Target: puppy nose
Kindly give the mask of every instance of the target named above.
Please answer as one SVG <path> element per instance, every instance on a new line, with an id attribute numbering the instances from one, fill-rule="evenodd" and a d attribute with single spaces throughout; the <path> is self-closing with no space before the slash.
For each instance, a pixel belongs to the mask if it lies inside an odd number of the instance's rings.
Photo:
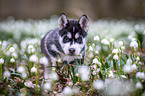
<path id="1" fill-rule="evenodd" d="M 74 54 L 75 50 L 74 48 L 70 48 L 69 51 L 71 54 Z"/>

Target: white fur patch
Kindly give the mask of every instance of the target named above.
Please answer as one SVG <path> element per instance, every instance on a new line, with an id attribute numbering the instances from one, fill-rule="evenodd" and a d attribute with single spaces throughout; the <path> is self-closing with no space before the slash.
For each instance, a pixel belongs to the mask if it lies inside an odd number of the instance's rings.
<path id="1" fill-rule="evenodd" d="M 76 33 L 75 35 L 75 39 L 77 39 L 79 37 L 79 33 Z"/>
<path id="2" fill-rule="evenodd" d="M 69 33 L 68 31 L 67 36 L 69 39 L 73 37 L 72 36 L 70 32 Z"/>
<path id="3" fill-rule="evenodd" d="M 73 25 L 73 33 L 75 31 L 75 27 Z"/>

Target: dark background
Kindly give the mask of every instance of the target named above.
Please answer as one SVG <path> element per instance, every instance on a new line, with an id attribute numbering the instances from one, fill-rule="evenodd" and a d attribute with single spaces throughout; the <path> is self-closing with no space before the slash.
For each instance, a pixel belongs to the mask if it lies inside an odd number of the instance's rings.
<path id="1" fill-rule="evenodd" d="M 108 18 L 123 19 L 136 20 L 141 19 L 145 19 L 145 0 L 0 0 L 0 18 L 3 19 L 7 18 L 8 16 L 12 16 L 17 19 L 24 19 L 28 18 L 37 19 L 48 18 L 53 15 L 59 15 L 62 13 L 66 13 L 66 15 L 72 18 L 77 18 L 81 16 L 82 14 L 86 14 L 91 20 L 95 20 L 103 18 Z"/>

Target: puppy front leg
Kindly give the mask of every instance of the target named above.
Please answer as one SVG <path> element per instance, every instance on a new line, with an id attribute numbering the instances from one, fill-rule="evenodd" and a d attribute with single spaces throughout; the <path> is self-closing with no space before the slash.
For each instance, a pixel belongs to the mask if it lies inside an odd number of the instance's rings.
<path id="1" fill-rule="evenodd" d="M 45 68 L 44 72 L 44 76 L 45 80 L 51 81 L 51 74 L 52 70 L 55 70 L 55 67 L 52 66 L 56 66 L 56 60 L 58 59 L 54 58 L 51 58 L 51 60 L 49 59 L 48 65 L 43 66 L 45 67 L 44 70 Z"/>

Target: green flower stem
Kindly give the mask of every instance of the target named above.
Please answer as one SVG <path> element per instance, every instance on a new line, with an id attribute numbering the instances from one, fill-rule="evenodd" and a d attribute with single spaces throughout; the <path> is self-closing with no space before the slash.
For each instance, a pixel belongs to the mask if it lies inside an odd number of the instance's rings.
<path id="1" fill-rule="evenodd" d="M 2 64 L 0 64 L 0 81 L 1 81 L 3 76 L 2 75 Z"/>
<path id="2" fill-rule="evenodd" d="M 36 94 L 38 94 L 38 90 L 39 78 L 39 64 L 37 64 L 36 67 L 37 70 L 36 75 L 36 79 L 35 83 L 36 85 L 35 90 Z"/>

